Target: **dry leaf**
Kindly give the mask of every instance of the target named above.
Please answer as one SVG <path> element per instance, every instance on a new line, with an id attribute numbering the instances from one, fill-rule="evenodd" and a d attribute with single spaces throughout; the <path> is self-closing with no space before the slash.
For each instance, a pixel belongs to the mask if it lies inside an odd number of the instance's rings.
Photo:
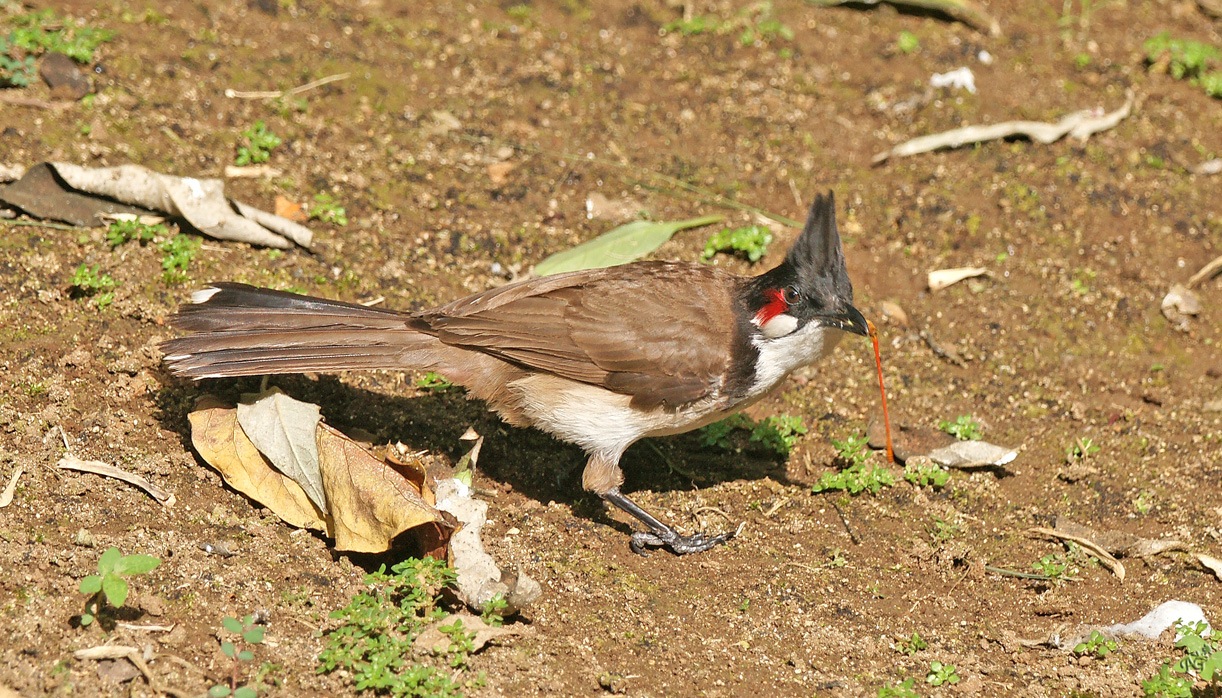
<path id="1" fill-rule="evenodd" d="M 299 484 L 320 511 L 327 511 L 327 501 L 320 472 L 318 446 L 315 435 L 317 427 L 321 420 L 320 409 L 317 405 L 296 400 L 286 395 L 279 388 L 272 388 L 262 393 L 245 395 L 237 406 L 237 420 L 245 434 L 276 469 Z"/>
<path id="2" fill-rule="evenodd" d="M 284 475 L 274 470 L 238 425 L 236 408 L 225 406 L 213 396 L 205 396 L 198 401 L 195 410 L 188 415 L 193 445 L 202 458 L 211 466 L 220 472 L 230 486 L 265 506 L 291 526 L 316 530 L 326 530 L 326 521 L 299 484 Z"/>
<path id="3" fill-rule="evenodd" d="M 460 622 L 463 630 L 474 635 L 471 652 L 477 652 L 491 641 L 504 637 L 524 634 L 524 630 L 516 626 L 503 626 L 497 627 L 486 624 L 480 617 L 464 613 L 450 615 L 434 623 L 422 631 L 412 643 L 417 651 L 443 654 L 449 650 L 452 641 L 452 637 L 439 629 Z"/>
<path id="4" fill-rule="evenodd" d="M 928 286 L 931 291 L 939 291 L 966 279 L 988 274 L 987 268 L 972 267 L 970 268 L 956 268 L 931 271 L 928 275 Z"/>
<path id="5" fill-rule="evenodd" d="M 933 450 L 927 454 L 930 459 L 944 466 L 955 468 L 996 467 L 1005 465 L 1013 461 L 1017 455 L 1017 451 L 982 441 L 958 441 L 947 446 Z"/>
<path id="6" fill-rule="evenodd" d="M 281 195 L 276 195 L 274 202 L 274 206 L 273 210 L 276 215 L 290 220 L 299 222 L 307 220 L 307 216 L 301 204 Z"/>
<path id="7" fill-rule="evenodd" d="M 17 467 L 13 473 L 8 484 L 0 495 L 0 508 L 7 507 L 13 500 L 17 484 L 24 471 L 21 467 Z"/>
<path id="8" fill-rule="evenodd" d="M 1197 553 L 1196 556 L 1200 563 L 1214 573 L 1217 578 L 1222 582 L 1222 560 L 1205 554 Z"/>
<path id="9" fill-rule="evenodd" d="M 117 467 L 104 462 L 95 460 L 85 461 L 71 454 L 67 454 L 56 464 L 59 468 L 91 473 L 124 481 L 143 490 L 164 506 L 172 507 L 176 500 L 173 494 L 149 481 L 141 475 L 130 473 Z"/>
<path id="10" fill-rule="evenodd" d="M 490 163 L 487 167 L 487 171 L 489 178 L 494 185 L 500 185 L 506 182 L 512 170 L 516 168 L 516 163 L 505 161 Z"/>
<path id="11" fill-rule="evenodd" d="M 433 523 L 436 528 L 448 528 L 439 511 L 425 502 L 420 493 L 405 476 L 372 455 L 358 444 L 326 424 L 318 424 L 317 440 L 321 471 L 332 523 L 332 533 L 338 550 L 375 553 L 387 550 L 396 536 L 410 529 Z"/>

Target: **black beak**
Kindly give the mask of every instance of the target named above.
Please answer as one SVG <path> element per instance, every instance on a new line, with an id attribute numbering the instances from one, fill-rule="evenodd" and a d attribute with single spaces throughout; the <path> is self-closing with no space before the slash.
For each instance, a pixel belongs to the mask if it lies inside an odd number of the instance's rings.
<path id="1" fill-rule="evenodd" d="M 847 310 L 842 313 L 826 317 L 822 322 L 825 326 L 836 328 L 847 332 L 864 336 L 868 336 L 868 328 L 867 321 L 860 311 L 850 305 Z"/>

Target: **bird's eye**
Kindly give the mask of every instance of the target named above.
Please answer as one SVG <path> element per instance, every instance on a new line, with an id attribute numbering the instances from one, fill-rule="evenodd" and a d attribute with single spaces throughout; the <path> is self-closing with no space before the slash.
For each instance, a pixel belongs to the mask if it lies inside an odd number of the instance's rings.
<path id="1" fill-rule="evenodd" d="M 796 287 L 791 286 L 783 289 L 783 300 L 789 305 L 794 305 L 800 302 L 802 298 L 801 294 Z"/>

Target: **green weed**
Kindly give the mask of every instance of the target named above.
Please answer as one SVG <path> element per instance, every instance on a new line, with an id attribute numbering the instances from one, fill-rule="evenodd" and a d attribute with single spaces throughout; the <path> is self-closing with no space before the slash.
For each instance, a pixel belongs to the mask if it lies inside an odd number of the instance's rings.
<path id="1" fill-rule="evenodd" d="M 92 297 L 94 303 L 98 310 L 103 310 L 114 301 L 114 290 L 119 284 L 109 275 L 99 271 L 99 265 L 90 266 L 86 264 L 82 264 L 76 268 L 70 284 L 74 297 Z"/>
<path id="2" fill-rule="evenodd" d="M 920 694 L 915 690 L 915 680 L 912 678 L 908 678 L 897 684 L 893 685 L 889 683 L 878 689 L 877 694 L 877 698 L 920 698 Z"/>
<path id="3" fill-rule="evenodd" d="M 472 649 L 473 636 L 457 621 L 438 629 L 450 637 L 447 668 L 413 662 L 413 642 L 426 625 L 445 617 L 445 612 L 439 605 L 439 595 L 454 582 L 454 572 L 439 560 L 409 558 L 397 564 L 387 574 L 385 566 L 365 577 L 366 590 L 354 596 L 347 606 L 332 613 L 329 617 L 341 623 L 325 635 L 325 646 L 318 658 L 320 674 L 342 670 L 357 692 L 368 691 L 404 698 L 413 697 L 447 698 L 461 696 L 463 687 L 458 679 Z"/>
<path id="4" fill-rule="evenodd" d="M 1210 626 L 1202 621 L 1188 623 L 1178 620 L 1175 627 L 1177 637 L 1175 647 L 1184 650 L 1184 656 L 1173 664 L 1169 660 L 1161 666 L 1158 674 L 1141 683 L 1146 698 L 1190 698 L 1195 695 L 1208 695 L 1206 691 L 1196 694 L 1194 675 L 1213 687 L 1222 679 L 1222 647 L 1216 639 L 1203 635 Z"/>
<path id="5" fill-rule="evenodd" d="M 885 468 L 869 462 L 871 457 L 865 436 L 853 434 L 841 441 L 832 439 L 831 443 L 838 453 L 838 460 L 845 466 L 837 473 L 824 473 L 812 488 L 815 493 L 827 491 L 844 491 L 854 495 L 864 491 L 875 494 L 885 487 L 895 484 L 895 475 Z"/>
<path id="6" fill-rule="evenodd" d="M 434 392 L 443 392 L 453 387 L 453 383 L 436 372 L 428 371 L 416 381 L 417 388 Z"/>
<path id="7" fill-rule="evenodd" d="M 1074 654 L 1081 656 L 1084 655 L 1093 655 L 1099 658 L 1104 658 L 1109 654 L 1118 649 L 1118 644 L 1113 640 L 1096 630 L 1092 632 L 1086 640 L 1077 644 L 1073 649 Z"/>
<path id="8" fill-rule="evenodd" d="M 1146 41 L 1143 46 L 1148 64 L 1154 64 L 1167 60 L 1167 72 L 1175 79 L 1186 80 L 1203 88 L 1209 96 L 1222 99 L 1222 71 L 1212 68 L 1222 60 L 1222 52 L 1212 45 L 1192 40 L 1172 38 L 1169 32 L 1164 31 Z"/>
<path id="9" fill-rule="evenodd" d="M 273 149 L 281 145 L 282 139 L 269 130 L 265 122 L 260 120 L 242 132 L 241 136 L 246 145 L 239 145 L 235 162 L 236 166 L 243 166 L 260 163 L 267 162 Z"/>
<path id="10" fill-rule="evenodd" d="M 187 269 L 201 246 L 201 241 L 196 237 L 184 234 L 179 234 L 160 243 L 158 247 L 164 254 L 162 261 L 163 279 L 167 284 L 181 283 L 187 280 Z"/>
<path id="11" fill-rule="evenodd" d="M 914 632 L 911 637 L 900 640 L 896 645 L 898 650 L 902 653 L 908 656 L 912 656 L 928 647 L 927 643 L 921 638 L 917 632 Z"/>
<path id="12" fill-rule="evenodd" d="M 754 225 L 738 228 L 721 230 L 708 238 L 701 259 L 706 262 L 712 260 L 718 252 L 728 251 L 740 253 L 753 263 L 759 261 L 764 255 L 773 238 L 771 230 L 765 226 Z"/>
<path id="13" fill-rule="evenodd" d="M 1094 443 L 1092 439 L 1080 437 L 1066 449 L 1066 462 L 1071 464 L 1077 461 L 1083 460 L 1100 451 L 1100 447 Z"/>
<path id="14" fill-rule="evenodd" d="M 258 692 L 256 686 L 249 682 L 239 685 L 242 666 L 254 662 L 254 654 L 252 649 L 240 649 L 233 640 L 222 639 L 220 643 L 221 652 L 231 661 L 230 677 L 227 684 L 215 684 L 207 692 L 208 698 L 257 698 Z M 241 619 L 225 616 L 222 620 L 222 625 L 225 631 L 236 636 L 242 642 L 252 647 L 263 643 L 266 627 L 256 624 L 252 613 Z"/>
<path id="15" fill-rule="evenodd" d="M 104 610 L 103 602 L 115 609 L 122 607 L 129 594 L 129 584 L 125 578 L 150 572 L 160 565 L 160 560 L 154 557 L 140 554 L 124 555 L 115 547 L 110 547 L 100 557 L 97 564 L 98 574 L 88 576 L 81 580 L 79 587 L 80 593 L 89 595 L 85 603 L 85 609 L 80 618 L 81 626 L 87 626 L 93 623 Z"/>
<path id="16" fill-rule="evenodd" d="M 148 225 L 135 218 L 112 221 L 105 232 L 106 242 L 113 248 L 131 241 L 137 242 L 143 245 L 153 241 L 156 237 L 168 235 L 168 228 L 163 224 Z"/>
<path id="17" fill-rule="evenodd" d="M 319 193 L 314 196 L 315 204 L 309 209 L 309 218 L 345 227 L 348 223 L 345 208 L 337 203 L 331 194 L 325 193 Z"/>
<path id="18" fill-rule="evenodd" d="M 919 39 L 914 33 L 907 31 L 901 31 L 897 38 L 896 45 L 899 51 L 906 55 L 914 53 L 920 48 L 920 43 Z"/>
<path id="19" fill-rule="evenodd" d="M 954 665 L 943 663 L 939 661 L 932 661 L 926 677 L 925 682 L 933 686 L 952 685 L 958 683 L 960 678 Z"/>
<path id="20" fill-rule="evenodd" d="M 939 429 L 955 437 L 959 440 L 978 440 L 982 438 L 983 434 L 982 425 L 969 414 L 959 416 L 953 421 L 942 420 L 938 425 Z"/>
<path id="21" fill-rule="evenodd" d="M 904 466 L 904 479 L 919 487 L 929 487 L 940 488 L 946 485 L 949 480 L 950 474 L 948 470 L 927 459 L 910 459 Z"/>
<path id="22" fill-rule="evenodd" d="M 748 442 L 757 443 L 780 456 L 787 457 L 801 436 L 809 431 L 800 417 L 788 415 L 777 415 L 771 416 L 757 423 L 745 415 L 739 413 L 700 429 L 698 433 L 702 446 L 738 451 L 742 450 L 735 443 L 732 435 L 738 431 L 749 431 Z"/>
<path id="23" fill-rule="evenodd" d="M 65 54 L 80 64 L 93 62 L 95 50 L 102 44 L 114 38 L 114 31 L 86 26 L 58 16 L 50 9 L 14 15 L 8 22 L 16 27 L 6 36 L 4 53 L 11 58 L 20 58 L 16 53 L 24 52 L 29 58 L 50 52 Z"/>

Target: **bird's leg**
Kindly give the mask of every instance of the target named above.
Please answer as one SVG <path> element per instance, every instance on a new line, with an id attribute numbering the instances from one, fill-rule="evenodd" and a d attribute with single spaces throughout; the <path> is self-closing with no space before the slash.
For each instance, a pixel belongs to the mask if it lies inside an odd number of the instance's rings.
<path id="1" fill-rule="evenodd" d="M 647 532 L 633 532 L 629 547 L 636 553 L 644 555 L 647 548 L 664 547 L 678 555 L 702 552 L 726 542 L 735 536 L 737 532 L 733 531 L 710 536 L 702 533 L 697 533 L 690 536 L 683 536 L 674 529 L 647 512 L 620 492 L 617 486 L 600 494 L 602 498 L 641 521 L 651 530 Z"/>

